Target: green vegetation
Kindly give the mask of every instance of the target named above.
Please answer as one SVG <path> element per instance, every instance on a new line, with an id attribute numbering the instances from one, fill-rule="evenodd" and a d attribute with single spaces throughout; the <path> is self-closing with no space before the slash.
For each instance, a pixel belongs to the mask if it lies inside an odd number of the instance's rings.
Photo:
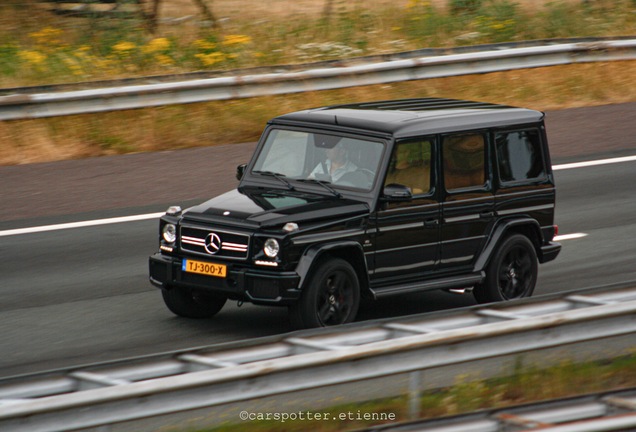
<path id="1" fill-rule="evenodd" d="M 353 8 L 338 2 L 328 18 L 321 14 L 307 14 L 301 19 L 272 15 L 255 24 L 252 19 L 233 19 L 219 28 L 206 28 L 187 22 L 178 26 L 163 26 L 157 35 L 150 35 L 142 21 L 98 18 L 73 19 L 56 17 L 28 2 L 0 6 L 0 69 L 0 85 L 5 87 L 35 84 L 46 84 L 156 74 L 166 74 L 200 70 L 218 70 L 343 58 L 427 47 L 442 47 L 562 37 L 629 35 L 636 29 L 636 7 L 632 0 L 573 2 L 550 2 L 540 7 L 524 8 L 512 0 L 452 0 L 449 8 L 437 7 L 425 0 L 410 0 L 392 7 L 385 5 L 366 7 L 356 2 Z"/>
<path id="2" fill-rule="evenodd" d="M 603 392 L 636 386 L 636 356 L 627 356 L 604 362 L 571 363 L 567 362 L 545 369 L 531 368 L 519 370 L 514 376 L 503 378 L 485 379 L 468 379 L 468 377 L 457 377 L 457 384 L 451 387 L 427 392 L 420 397 L 420 418 L 424 419 L 455 415 L 485 409 L 494 409 L 552 399 L 572 397 L 588 393 Z M 407 397 L 401 397 L 359 404 L 343 405 L 314 411 L 329 413 L 330 421 L 287 421 L 283 423 L 279 421 L 249 421 L 249 430 L 259 432 L 316 430 L 322 432 L 359 429 L 383 422 L 358 420 L 358 413 L 394 413 L 397 421 L 414 420 L 409 418 L 409 403 Z M 244 431 L 247 423 L 236 419 L 236 423 L 206 430 L 206 431 L 225 432 Z M 340 413 L 354 413 L 353 420 L 339 420 Z"/>
<path id="3" fill-rule="evenodd" d="M 238 68 L 310 62 L 433 47 L 446 47 L 559 37 L 636 35 L 636 3 L 632 0 L 559 1 L 555 2 L 496 0 L 430 1 L 418 0 L 390 1 L 334 0 L 331 14 L 324 15 L 321 2 L 304 1 L 272 3 L 249 0 L 232 1 L 214 0 L 214 7 L 234 7 L 216 15 L 232 17 L 216 29 L 191 20 L 160 26 L 158 34 L 149 35 L 142 21 L 99 18 L 61 18 L 38 8 L 35 2 L 0 3 L 0 95 L 4 88 L 179 73 L 203 70 L 224 72 Z M 408 82 L 287 95 L 45 119 L 0 122 L 0 166 L 96 156 L 256 141 L 268 119 L 286 112 L 337 103 L 413 97 L 442 97 L 478 100 L 548 110 L 580 106 L 636 101 L 634 61 L 585 64 Z M 175 9 L 177 17 L 194 11 L 181 10 L 190 1 L 176 0 L 163 3 Z"/>
<path id="4" fill-rule="evenodd" d="M 256 141 L 269 118 L 288 112 L 332 104 L 358 101 L 416 97 L 443 97 L 485 101 L 545 110 L 636 101 L 636 86 L 633 61 L 575 65 L 446 78 L 434 79 L 315 92 L 143 109 L 18 121 L 0 122 L 0 166 L 138 152 L 156 151 Z"/>

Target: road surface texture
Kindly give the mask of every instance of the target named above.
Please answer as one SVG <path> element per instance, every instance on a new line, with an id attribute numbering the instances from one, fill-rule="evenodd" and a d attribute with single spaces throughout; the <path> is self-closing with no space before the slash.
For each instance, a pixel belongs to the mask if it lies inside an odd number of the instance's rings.
<path id="1" fill-rule="evenodd" d="M 164 307 L 159 291 L 147 281 L 147 257 L 157 249 L 156 219 L 0 237 L 0 352 L 0 377 L 141 355 L 240 340 L 290 331 L 286 309 L 228 303 L 218 316 L 209 320 L 188 320 L 175 317 Z M 249 159 L 255 143 L 167 152 L 129 155 L 28 165 L 0 167 L 0 231 L 28 227 L 158 212 L 174 204 L 185 207 L 236 187 L 235 166 Z M 636 280 L 636 247 L 632 239 L 636 237 L 636 161 L 557 171 L 557 220 L 562 234 L 584 233 L 588 236 L 564 241 L 563 251 L 556 261 L 541 266 L 536 295 Z M 636 155 L 636 103 L 547 112 L 547 125 L 553 164 Z M 398 316 L 476 304 L 472 297 L 435 292 L 400 296 L 369 305 L 360 312 L 358 320 Z"/>

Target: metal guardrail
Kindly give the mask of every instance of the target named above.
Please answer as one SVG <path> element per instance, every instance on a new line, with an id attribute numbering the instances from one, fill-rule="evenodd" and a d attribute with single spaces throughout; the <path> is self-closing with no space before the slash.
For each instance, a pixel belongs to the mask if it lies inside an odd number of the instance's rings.
<path id="1" fill-rule="evenodd" d="M 417 431 L 436 432 L 529 432 L 533 431 L 550 432 L 587 432 L 636 430 L 636 388 L 618 391 L 557 400 L 502 409 L 481 411 L 474 413 L 438 419 L 380 426 L 364 429 L 368 432 L 413 432 Z"/>
<path id="2" fill-rule="evenodd" d="M 360 381 L 409 373 L 411 405 L 416 406 L 419 399 L 421 382 L 420 372 L 434 368 L 530 352 L 534 350 L 590 344 L 597 348 L 599 341 L 619 337 L 631 337 L 636 331 L 636 288 L 600 289 L 414 316 L 398 320 L 386 320 L 297 333 L 268 339 L 264 342 L 243 343 L 222 349 L 210 347 L 144 358 L 8 379 L 0 381 L 0 430 L 36 432 L 97 427 L 235 402 L 336 385 L 355 385 Z"/>
<path id="3" fill-rule="evenodd" d="M 636 39 L 620 39 L 504 49 L 384 61 L 341 67 L 330 67 L 288 72 L 254 74 L 189 80 L 179 82 L 130 85 L 109 88 L 43 93 L 29 93 L 0 96 L 0 120 L 17 120 L 152 107 L 165 105 L 191 103 L 332 89 L 424 79 L 580 63 L 636 59 Z"/>
<path id="4" fill-rule="evenodd" d="M 72 82 L 60 84 L 47 84 L 22 87 L 6 87 L 0 88 L 0 95 L 54 93 L 77 90 L 87 90 L 101 88 L 107 88 L 188 81 L 221 77 L 251 75 L 299 71 L 313 69 L 339 68 L 354 65 L 376 63 L 425 57 L 437 57 L 450 55 L 503 50 L 567 44 L 602 44 L 608 42 L 630 40 L 636 39 L 636 36 L 619 36 L 617 37 L 592 37 L 558 38 L 503 42 L 490 44 L 470 45 L 442 48 L 424 48 L 408 51 L 394 52 L 358 57 L 302 63 L 282 64 L 237 69 L 221 70 L 207 70 L 172 74 L 144 76 L 80 82 Z"/>

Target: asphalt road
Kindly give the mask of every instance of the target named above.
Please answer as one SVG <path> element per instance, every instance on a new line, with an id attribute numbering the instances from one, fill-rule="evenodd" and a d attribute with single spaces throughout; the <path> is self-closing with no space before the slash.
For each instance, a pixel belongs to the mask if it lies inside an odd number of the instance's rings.
<path id="1" fill-rule="evenodd" d="M 215 319 L 201 321 L 180 319 L 167 312 L 159 292 L 147 282 L 147 258 L 157 247 L 156 221 L 148 220 L 56 231 L 0 237 L 0 377 L 121 358 L 246 339 L 290 331 L 285 309 L 228 304 Z M 169 204 L 189 205 L 235 187 L 234 166 L 249 159 L 254 143 L 150 154 L 142 154 L 0 168 L 0 232 L 11 229 L 163 211 Z M 565 241 L 563 250 L 557 261 L 541 266 L 536 295 L 608 284 L 636 281 L 636 191 L 636 161 L 557 171 L 557 220 L 562 234 L 585 233 L 584 237 Z M 548 113 L 548 128 L 554 165 L 636 154 L 636 103 Z M 360 312 L 359 320 L 405 315 L 474 304 L 473 296 L 459 296 L 440 292 L 402 296 L 368 306 Z"/>

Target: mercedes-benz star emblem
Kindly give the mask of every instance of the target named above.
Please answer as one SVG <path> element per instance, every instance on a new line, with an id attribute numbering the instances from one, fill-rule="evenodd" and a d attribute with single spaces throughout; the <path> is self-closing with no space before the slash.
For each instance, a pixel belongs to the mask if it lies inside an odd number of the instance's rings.
<path id="1" fill-rule="evenodd" d="M 216 254 L 221 248 L 221 241 L 220 237 L 216 234 L 215 233 L 212 233 L 208 234 L 205 240 L 205 247 L 206 251 L 210 254 Z"/>

